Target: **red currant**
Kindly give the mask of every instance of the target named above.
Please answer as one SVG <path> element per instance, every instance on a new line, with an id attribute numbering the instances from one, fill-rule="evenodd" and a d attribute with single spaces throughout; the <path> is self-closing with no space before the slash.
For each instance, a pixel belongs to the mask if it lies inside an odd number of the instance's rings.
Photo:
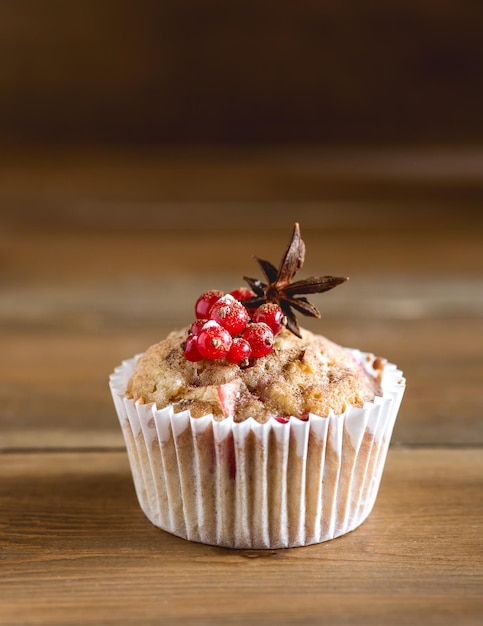
<path id="1" fill-rule="evenodd" d="M 239 288 L 234 290 L 230 292 L 230 296 L 231 295 L 236 299 L 240 301 L 241 301 L 257 296 L 254 292 L 249 289 L 245 287 L 241 287 Z"/>
<path id="2" fill-rule="evenodd" d="M 249 342 L 240 337 L 234 339 L 231 347 L 227 357 L 231 363 L 238 364 L 245 360 L 249 358 L 251 354 L 251 348 Z"/>
<path id="3" fill-rule="evenodd" d="M 214 303 L 224 295 L 224 293 L 218 290 L 209 290 L 201 295 L 196 302 L 195 307 L 195 313 L 197 319 L 205 319 L 209 317 L 209 312 Z"/>
<path id="4" fill-rule="evenodd" d="M 249 316 L 245 307 L 237 300 L 232 296 L 228 294 L 215 302 L 211 308 L 209 316 L 213 320 L 228 331 L 232 336 L 236 336 L 245 329 L 249 320 Z"/>
<path id="5" fill-rule="evenodd" d="M 272 331 L 267 324 L 259 322 L 260 323 L 250 323 L 243 333 L 242 337 L 247 340 L 250 345 L 252 352 L 251 356 L 256 357 L 261 357 L 266 355 L 273 349 L 274 337 Z"/>
<path id="6" fill-rule="evenodd" d="M 192 324 L 189 333 L 195 336 L 199 335 L 203 327 L 209 320 L 205 319 L 199 319 Z"/>
<path id="7" fill-rule="evenodd" d="M 185 342 L 184 351 L 184 355 L 187 360 L 193 362 L 199 361 L 203 358 L 198 349 L 197 342 L 197 337 L 193 334 L 187 337 Z"/>
<path id="8" fill-rule="evenodd" d="M 232 338 L 227 330 L 226 330 L 214 321 L 209 321 L 204 326 L 197 338 L 197 348 L 202 356 L 209 359 L 217 359 L 225 357 L 228 353 L 232 344 Z"/>
<path id="9" fill-rule="evenodd" d="M 281 308 L 278 304 L 272 302 L 268 302 L 257 308 L 253 316 L 253 322 L 262 322 L 268 325 L 275 336 L 279 332 L 283 324 L 284 314 Z"/>
<path id="10" fill-rule="evenodd" d="M 239 301 L 243 302 L 244 301 L 251 298 L 256 297 L 255 293 L 249 289 L 245 287 L 240 287 L 240 288 L 233 290 L 230 294 Z M 252 308 L 246 307 L 250 317 L 252 317 L 254 312 L 255 312 L 256 308 Z"/>

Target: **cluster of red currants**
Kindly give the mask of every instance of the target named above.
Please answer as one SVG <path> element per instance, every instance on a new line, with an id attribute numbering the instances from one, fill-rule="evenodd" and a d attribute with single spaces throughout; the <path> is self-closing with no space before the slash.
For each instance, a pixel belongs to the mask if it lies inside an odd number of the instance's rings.
<path id="1" fill-rule="evenodd" d="M 243 287 L 226 294 L 217 290 L 207 291 L 198 298 L 195 307 L 196 321 L 192 324 L 184 348 L 184 354 L 187 360 L 195 362 L 204 358 L 214 360 L 225 358 L 233 364 L 247 364 L 250 357 L 258 358 L 266 355 L 272 350 L 275 336 L 280 330 L 284 321 L 283 310 L 274 302 L 265 303 L 255 309 L 246 308 L 242 302 L 256 295 L 250 290 Z"/>

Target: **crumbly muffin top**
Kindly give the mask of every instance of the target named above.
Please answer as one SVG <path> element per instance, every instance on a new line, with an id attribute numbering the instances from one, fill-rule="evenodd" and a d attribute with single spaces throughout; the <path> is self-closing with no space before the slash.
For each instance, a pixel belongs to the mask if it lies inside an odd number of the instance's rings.
<path id="1" fill-rule="evenodd" d="M 343 413 L 348 405 L 362 406 L 364 402 L 373 400 L 375 395 L 381 395 L 380 384 L 382 368 L 373 377 L 353 358 L 350 352 L 322 336 L 301 328 L 301 339 L 283 327 L 276 337 L 273 349 L 267 356 L 253 360 L 246 368 L 233 364 L 224 359 L 215 361 L 206 359 L 196 362 L 189 362 L 182 352 L 188 329 L 173 332 L 164 340 L 150 347 L 139 359 L 127 389 L 128 396 L 144 403 L 154 402 L 159 409 L 173 403 L 175 412 L 188 409 L 194 418 L 212 413 L 217 420 L 232 414 L 237 422 L 252 417 L 262 424 L 272 417 L 305 417 L 310 413 L 326 417 L 331 409 L 337 414 Z"/>

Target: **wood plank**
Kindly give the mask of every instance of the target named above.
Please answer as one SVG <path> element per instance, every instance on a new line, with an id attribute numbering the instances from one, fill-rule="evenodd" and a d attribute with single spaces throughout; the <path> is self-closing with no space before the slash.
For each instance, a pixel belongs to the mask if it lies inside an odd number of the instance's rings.
<path id="1" fill-rule="evenodd" d="M 475 626 L 483 619 L 481 540 L 483 529 L 483 456 L 480 449 L 454 450 L 442 449 L 390 450 L 376 509 L 365 523 L 353 533 L 325 544 L 289 550 L 234 551 L 185 542 L 151 526 L 137 506 L 125 453 L 0 454 L 0 589 L 2 597 L 0 623 L 7 625 L 56 625 L 113 623 L 174 624 L 315 624 L 327 619 L 332 624 L 408 625 L 412 623 Z"/>
<path id="2" fill-rule="evenodd" d="M 29 227 L 29 221 L 23 222 L 13 231 L 6 227 L 0 230 L 0 275 L 7 287 L 17 280 L 21 285 L 27 280 L 47 280 L 54 285 L 69 276 L 82 286 L 87 280 L 93 283 L 124 279 L 125 283 L 141 282 L 140 275 L 161 280 L 171 275 L 210 274 L 230 273 L 232 279 L 240 280 L 244 273 L 258 271 L 251 255 L 264 256 L 276 263 L 284 250 L 295 220 L 299 220 L 307 247 L 307 256 L 303 271 L 321 273 L 342 272 L 351 277 L 366 277 L 372 273 L 390 279 L 395 274 L 406 279 L 435 278 L 471 278 L 483 276 L 482 228 L 472 222 L 459 226 L 449 224 L 444 228 L 429 227 L 418 230 L 412 222 L 405 227 L 398 227 L 352 226 L 350 222 L 335 228 L 325 227 L 304 227 L 303 213 L 293 210 L 281 213 L 277 228 L 259 228 L 255 220 L 251 231 L 241 216 L 229 223 L 232 229 L 185 232 L 176 228 L 163 228 L 162 222 L 153 229 L 142 232 L 84 232 L 71 225 L 66 230 L 58 232 Z M 171 211 L 182 212 L 182 206 L 174 204 Z M 189 212 L 185 217 L 189 222 Z M 142 223 L 142 210 L 139 215 Z"/>
<path id="3" fill-rule="evenodd" d="M 419 227 L 439 228 L 450 224 L 457 228 L 471 221 L 482 225 L 481 206 L 483 195 L 483 154 L 480 146 L 439 146 L 357 148 L 287 147 L 171 149 L 160 147 L 150 149 L 101 147 L 49 149 L 44 146 L 27 150 L 3 149 L 0 144 L 0 192 L 3 219 L 14 225 L 58 228 L 137 230 L 168 227 L 187 229 L 232 229 L 234 223 L 250 225 L 255 221 L 265 229 L 276 227 L 282 213 L 298 214 L 301 222 L 312 228 L 325 228 L 337 225 Z M 173 211 L 173 203 L 184 203 L 182 212 Z"/>

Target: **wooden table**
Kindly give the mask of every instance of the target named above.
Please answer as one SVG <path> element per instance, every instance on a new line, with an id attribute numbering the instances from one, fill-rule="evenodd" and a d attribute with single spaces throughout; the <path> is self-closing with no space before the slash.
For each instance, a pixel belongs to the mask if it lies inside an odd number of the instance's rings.
<path id="1" fill-rule="evenodd" d="M 135 624 L 479 624 L 483 622 L 483 216 L 483 158 L 479 151 L 398 151 L 378 152 L 289 151 L 116 153 L 86 152 L 6 155 L 0 159 L 0 563 L 0 625 Z M 384 355 L 404 369 L 408 383 L 375 510 L 357 531 L 325 544 L 289 550 L 235 551 L 185 542 L 151 526 L 137 505 L 123 442 L 107 386 L 108 375 L 119 362 L 162 338 L 172 328 L 189 323 L 196 295 L 209 288 L 229 289 L 240 285 L 243 273 L 256 274 L 252 253 L 277 261 L 297 218 L 308 249 L 304 274 L 331 273 L 351 276 L 350 283 L 316 299 L 324 318 L 305 325 L 341 343 Z"/>

